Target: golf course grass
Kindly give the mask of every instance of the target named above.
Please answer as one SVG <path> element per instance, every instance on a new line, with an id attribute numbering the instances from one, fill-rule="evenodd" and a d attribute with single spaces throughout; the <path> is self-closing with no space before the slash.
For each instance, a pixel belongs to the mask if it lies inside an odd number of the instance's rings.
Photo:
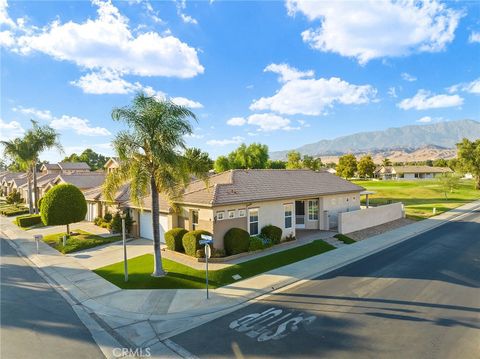
<path id="1" fill-rule="evenodd" d="M 205 288 L 205 271 L 192 268 L 168 259 L 163 258 L 162 262 L 167 275 L 161 278 L 155 278 L 151 276 L 153 269 L 153 254 L 147 254 L 128 260 L 128 268 L 129 278 L 128 282 L 124 282 L 124 263 L 120 262 L 94 270 L 99 275 L 119 287 L 125 289 L 194 289 Z M 215 288 L 227 285 L 235 282 L 232 276 L 238 274 L 244 279 L 326 252 L 336 248 L 323 241 L 317 240 L 308 244 L 254 259 L 219 270 L 209 271 L 209 288 Z"/>
<path id="2" fill-rule="evenodd" d="M 377 193 L 370 195 L 370 204 L 374 205 L 378 205 L 396 202 L 402 202 L 405 206 L 407 217 L 412 219 L 419 220 L 434 216 L 433 208 L 436 208 L 436 215 L 457 207 L 469 202 L 480 199 L 480 191 L 475 190 L 473 180 L 461 180 L 458 188 L 452 192 L 448 192 L 446 199 L 444 191 L 438 180 L 416 180 L 412 181 L 400 180 L 393 180 L 373 181 L 355 181 L 355 183 Z M 364 196 L 362 199 L 364 205 Z"/>

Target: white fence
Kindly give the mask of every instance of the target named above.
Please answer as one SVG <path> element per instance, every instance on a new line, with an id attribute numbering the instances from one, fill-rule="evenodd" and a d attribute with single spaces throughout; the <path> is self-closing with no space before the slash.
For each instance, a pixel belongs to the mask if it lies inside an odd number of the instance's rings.
<path id="1" fill-rule="evenodd" d="M 349 233 L 375 226 L 390 222 L 404 217 L 404 209 L 402 203 L 394 203 L 391 204 L 348 212 L 338 213 L 338 232 L 342 234 Z"/>

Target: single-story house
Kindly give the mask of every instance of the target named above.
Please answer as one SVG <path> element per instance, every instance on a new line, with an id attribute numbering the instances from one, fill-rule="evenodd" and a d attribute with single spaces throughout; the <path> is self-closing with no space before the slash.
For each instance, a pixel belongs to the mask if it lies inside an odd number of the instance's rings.
<path id="1" fill-rule="evenodd" d="M 432 179 L 440 175 L 447 173 L 454 173 L 451 169 L 447 167 L 416 166 L 382 166 L 375 171 L 375 177 L 386 180 L 391 179 L 403 179 L 407 180 L 426 179 Z"/>
<path id="2" fill-rule="evenodd" d="M 2 175 L 1 180 L 1 184 L 0 182 L 2 195 L 7 196 L 12 192 L 13 188 L 12 186 L 13 184 L 12 180 L 16 179 L 20 179 L 25 178 L 23 179 L 27 180 L 27 176 L 25 173 L 19 172 L 7 172 Z"/>
<path id="3" fill-rule="evenodd" d="M 130 187 L 128 184 L 120 187 L 117 192 L 114 198 L 114 201 L 108 201 L 103 194 L 103 187 L 102 185 L 83 191 L 83 193 L 87 202 L 87 214 L 85 219 L 88 221 L 93 221 L 97 217 L 103 217 L 107 213 L 115 214 L 120 208 L 121 204 L 127 202 L 130 197 Z"/>
<path id="4" fill-rule="evenodd" d="M 79 173 L 85 173 L 90 172 L 91 168 L 87 163 L 83 162 L 58 162 L 60 163 L 48 164 L 43 164 L 40 169 L 41 172 L 52 174 L 51 173 L 61 174 L 60 173 L 66 174 Z"/>
<path id="5" fill-rule="evenodd" d="M 175 227 L 181 227 L 188 230 L 203 229 L 213 233 L 215 248 L 223 248 L 223 236 L 231 228 L 237 227 L 246 230 L 251 236 L 259 234 L 264 226 L 271 224 L 281 228 L 283 237 L 296 234 L 300 230 L 327 230 L 337 227 L 337 213 L 360 209 L 360 192 L 365 189 L 325 171 L 256 169 L 252 170 L 237 169 L 228 171 L 209 177 L 208 182 L 194 181 L 186 189 L 182 197 L 175 203 L 179 210 L 175 211 L 162 196 L 160 200 L 160 232 L 162 242 L 166 231 Z M 122 205 L 130 209 L 133 219 L 137 222 L 139 235 L 144 238 L 153 238 L 150 197 L 146 197 L 143 204 L 143 210 L 129 201 Z"/>
<path id="6" fill-rule="evenodd" d="M 105 179 L 105 173 L 101 172 L 86 172 L 84 173 L 60 174 L 56 176 L 54 180 L 49 182 L 44 191 L 46 191 L 58 184 L 63 183 L 69 183 L 74 185 L 83 191 L 91 189 L 102 185 Z"/>

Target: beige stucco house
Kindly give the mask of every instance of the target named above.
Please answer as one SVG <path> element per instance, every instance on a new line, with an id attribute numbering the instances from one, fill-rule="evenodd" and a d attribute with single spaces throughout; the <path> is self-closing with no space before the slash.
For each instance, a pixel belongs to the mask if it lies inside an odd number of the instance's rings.
<path id="1" fill-rule="evenodd" d="M 451 169 L 447 167 L 416 166 L 382 166 L 375 171 L 375 177 L 386 180 L 391 179 L 395 179 L 400 180 L 402 179 L 407 180 L 428 179 L 432 179 L 440 175 L 447 173 L 454 173 Z"/>
<path id="2" fill-rule="evenodd" d="M 325 171 L 297 170 L 242 170 L 238 169 L 225 172 L 209 177 L 208 182 L 194 181 L 186 189 L 181 199 L 176 202 L 177 211 L 175 211 L 162 196 L 160 202 L 160 230 L 162 242 L 165 231 L 175 227 L 181 227 L 188 230 L 203 229 L 213 233 L 215 248 L 223 248 L 223 235 L 231 228 L 236 227 L 244 229 L 252 235 L 258 235 L 264 226 L 271 224 L 281 228 L 283 237 L 293 235 L 302 230 L 328 230 L 336 227 L 338 213 L 360 209 L 360 192 L 365 189 Z M 144 238 L 153 238 L 151 207 L 150 198 L 146 197 L 142 208 L 129 202 L 124 203 L 124 207 L 129 208 L 132 216 L 138 225 L 138 235 Z"/>

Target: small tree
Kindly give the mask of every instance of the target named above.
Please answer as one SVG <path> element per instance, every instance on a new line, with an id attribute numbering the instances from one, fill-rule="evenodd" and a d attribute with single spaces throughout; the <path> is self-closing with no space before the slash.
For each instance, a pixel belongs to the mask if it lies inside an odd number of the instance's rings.
<path id="1" fill-rule="evenodd" d="M 12 189 L 14 190 L 6 197 L 6 200 L 7 204 L 19 204 L 22 200 L 20 192 L 19 193 L 16 189 Z"/>
<path id="2" fill-rule="evenodd" d="M 442 189 L 444 193 L 445 199 L 449 199 L 448 198 L 447 192 L 452 192 L 459 187 L 460 183 L 460 177 L 457 175 L 453 174 L 445 173 L 438 178 L 438 180 Z"/>
<path id="3" fill-rule="evenodd" d="M 231 168 L 230 163 L 227 157 L 225 156 L 219 156 L 214 163 L 214 170 L 216 173 L 220 173 L 228 170 Z"/>
<path id="4" fill-rule="evenodd" d="M 297 151 L 293 151 L 295 150 L 288 152 L 287 157 L 287 161 L 286 168 L 289 169 L 301 169 L 302 167 L 301 154 Z"/>
<path id="5" fill-rule="evenodd" d="M 460 165 L 464 172 L 470 172 L 475 178 L 475 188 L 480 190 L 480 138 L 475 141 L 470 141 L 464 137 L 463 141 L 457 144 L 457 150 L 458 160 Z"/>
<path id="6" fill-rule="evenodd" d="M 392 166 L 392 163 L 390 159 L 386 158 L 385 157 L 382 161 L 382 166 L 389 167 L 387 166 Z"/>
<path id="7" fill-rule="evenodd" d="M 87 211 L 87 206 L 85 198 L 82 192 L 75 186 L 71 184 L 59 184 L 50 189 L 43 198 L 41 205 L 41 214 L 42 222 L 46 225 L 67 225 L 67 234 L 71 233 L 70 232 L 69 224 L 81 221 L 85 218 Z"/>
<path id="8" fill-rule="evenodd" d="M 375 168 L 376 167 L 371 156 L 370 155 L 366 155 L 362 157 L 358 163 L 358 173 L 359 177 L 364 178 L 369 177 L 367 178 L 372 178 L 374 174 Z"/>
<path id="9" fill-rule="evenodd" d="M 354 176 L 356 171 L 357 171 L 357 161 L 354 155 L 352 154 L 349 154 L 342 156 L 339 158 L 339 162 L 336 168 L 337 172 L 337 176 L 338 175 L 347 179 L 352 177 Z"/>

